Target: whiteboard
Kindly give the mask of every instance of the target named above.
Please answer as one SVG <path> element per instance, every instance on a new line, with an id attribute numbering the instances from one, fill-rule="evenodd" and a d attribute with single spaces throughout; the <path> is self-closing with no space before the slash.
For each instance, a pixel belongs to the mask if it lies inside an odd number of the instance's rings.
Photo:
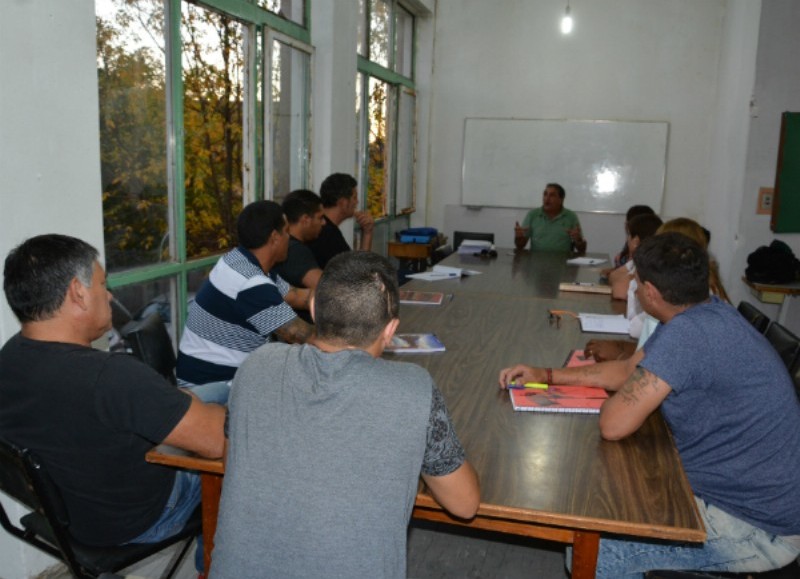
<path id="1" fill-rule="evenodd" d="M 664 188 L 668 131 L 668 122 L 466 118 L 465 123 L 462 174 L 462 205 L 531 208 L 540 206 L 545 185 L 549 182 L 559 182 L 566 190 L 565 206 L 574 211 L 608 213 L 625 213 L 631 205 L 645 204 L 660 212 Z"/>

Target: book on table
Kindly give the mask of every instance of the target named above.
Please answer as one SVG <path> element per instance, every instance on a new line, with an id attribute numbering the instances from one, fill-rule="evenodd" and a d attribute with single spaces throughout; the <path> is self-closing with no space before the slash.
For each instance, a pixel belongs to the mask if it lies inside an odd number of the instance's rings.
<path id="1" fill-rule="evenodd" d="M 512 405 L 515 411 L 526 411 L 556 413 L 598 413 L 603 402 L 608 398 L 608 394 L 602 387 L 574 385 L 550 385 L 546 390 L 535 388 L 508 389 Z M 568 357 L 565 367 L 573 367 L 595 364 L 594 360 L 585 358 L 582 350 L 573 350 Z"/>
<path id="2" fill-rule="evenodd" d="M 392 339 L 391 343 L 385 348 L 385 352 L 399 354 L 404 354 L 439 352 L 445 351 L 445 347 L 435 334 L 425 333 L 417 333 L 415 334 L 395 334 Z"/>
<path id="3" fill-rule="evenodd" d="M 603 294 L 610 295 L 612 290 L 610 285 L 601 283 L 585 282 L 561 282 L 559 285 L 559 290 L 562 291 L 578 292 Z"/>
<path id="4" fill-rule="evenodd" d="M 444 297 L 444 293 L 440 292 L 428 292 L 408 290 L 400 290 L 399 293 L 400 304 L 425 305 L 438 305 L 442 304 Z"/>

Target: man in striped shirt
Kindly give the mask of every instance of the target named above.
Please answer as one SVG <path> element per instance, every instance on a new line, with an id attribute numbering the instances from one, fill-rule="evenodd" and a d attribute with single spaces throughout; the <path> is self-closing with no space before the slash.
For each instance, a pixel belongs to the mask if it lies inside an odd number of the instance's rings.
<path id="1" fill-rule="evenodd" d="M 308 309 L 309 290 L 293 288 L 275 273 L 270 273 L 274 265 L 286 259 L 289 241 L 288 226 L 281 206 L 271 201 L 257 201 L 245 207 L 239 217 L 237 227 L 239 246 L 222 257 L 214 267 L 189 307 L 187 322 L 180 342 L 176 375 L 183 385 L 188 386 L 230 381 L 240 365 L 252 351 L 275 337 L 287 343 L 304 343 L 312 334 L 313 326 L 298 318 L 293 309 Z"/>

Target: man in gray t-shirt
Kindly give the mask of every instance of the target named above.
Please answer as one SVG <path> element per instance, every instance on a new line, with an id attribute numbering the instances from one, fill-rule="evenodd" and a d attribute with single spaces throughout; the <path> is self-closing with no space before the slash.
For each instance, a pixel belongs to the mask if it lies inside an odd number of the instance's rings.
<path id="1" fill-rule="evenodd" d="M 370 252 L 349 252 L 331 259 L 319 281 L 313 307 L 318 335 L 306 346 L 270 344 L 254 352 L 237 372 L 230 399 L 229 442 L 224 485 L 211 576 L 216 578 L 269 577 L 296 578 L 319 577 L 405 577 L 407 527 L 412 511 L 420 474 L 436 500 L 454 515 L 471 519 L 479 504 L 478 480 L 455 434 L 441 395 L 426 370 L 412 364 L 384 360 L 379 357 L 397 328 L 398 300 L 396 273 L 384 258 Z"/>

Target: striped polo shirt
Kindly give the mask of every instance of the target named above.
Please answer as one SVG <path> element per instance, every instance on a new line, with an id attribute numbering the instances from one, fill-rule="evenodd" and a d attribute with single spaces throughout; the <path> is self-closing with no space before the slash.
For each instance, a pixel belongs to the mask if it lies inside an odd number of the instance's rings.
<path id="1" fill-rule="evenodd" d="M 178 378 L 193 384 L 230 380 L 249 353 L 265 343 L 272 341 L 272 332 L 294 319 L 296 315 L 283 298 L 291 287 L 276 273 L 265 274 L 251 252 L 240 246 L 223 256 L 214 267 L 189 307 L 187 321 L 180 343 L 176 370 Z"/>

